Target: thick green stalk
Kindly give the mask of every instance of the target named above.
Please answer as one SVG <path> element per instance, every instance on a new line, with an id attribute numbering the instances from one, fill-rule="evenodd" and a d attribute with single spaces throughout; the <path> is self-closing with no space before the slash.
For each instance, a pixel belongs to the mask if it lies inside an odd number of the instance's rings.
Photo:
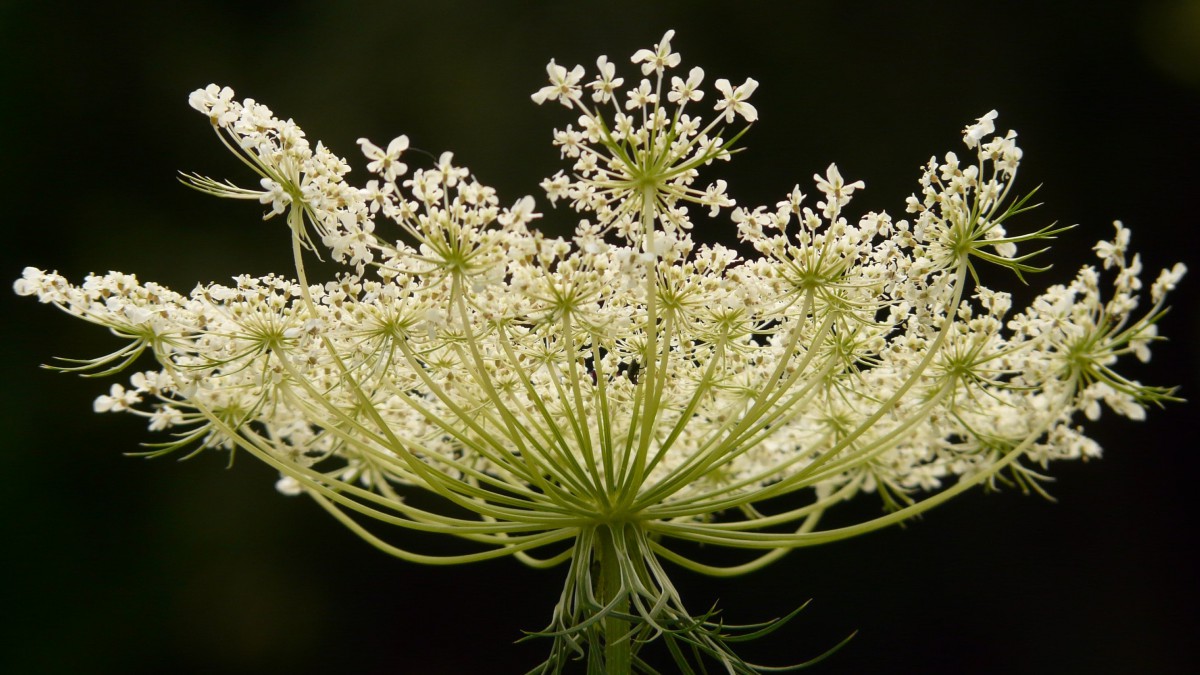
<path id="1" fill-rule="evenodd" d="M 619 597 L 619 600 L 604 620 L 604 654 L 605 672 L 609 675 L 629 675 L 632 667 L 632 650 L 629 621 L 616 615 L 627 615 L 629 610 L 629 602 L 621 576 L 620 553 L 616 545 L 616 538 L 624 535 L 620 532 L 602 525 L 597 531 L 598 548 L 594 549 L 599 559 L 600 574 L 598 583 L 599 599 L 606 607 Z"/>

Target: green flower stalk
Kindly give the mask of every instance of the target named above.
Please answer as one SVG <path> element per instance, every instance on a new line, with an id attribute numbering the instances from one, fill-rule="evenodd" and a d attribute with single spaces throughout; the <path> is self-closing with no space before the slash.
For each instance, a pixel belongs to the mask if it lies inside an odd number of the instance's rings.
<path id="1" fill-rule="evenodd" d="M 965 157 L 930 158 L 901 219 L 876 211 L 851 222 L 846 208 L 864 183 L 844 180 L 835 164 L 815 177 L 815 203 L 797 187 L 774 206 L 739 207 L 722 180 L 699 182 L 710 163 L 728 160 L 758 111 L 748 102 L 759 83 L 716 80 L 712 97 L 700 67 L 680 77 L 670 31 L 654 48 L 633 54 L 642 78 L 629 87 L 603 55 L 589 83 L 583 67 L 548 66 L 549 84 L 532 95 L 534 103 L 560 102 L 576 117 L 553 141 L 572 166 L 541 183 L 547 198 L 579 213 L 573 238 L 549 238 L 530 226 L 542 215 L 529 195 L 507 205 L 445 152 L 433 167 L 408 170 L 404 135 L 383 146 L 359 139 L 373 177 L 361 188 L 347 183 L 348 163 L 261 104 L 213 84 L 190 97 L 225 146 L 259 177 L 256 188 L 185 174 L 183 182 L 210 195 L 257 201 L 288 225 L 296 278 L 239 276 L 232 285 L 200 285 L 187 296 L 115 271 L 72 285 L 57 274 L 28 268 L 14 289 L 107 329 L 127 342 L 117 351 L 63 369 L 108 376 L 154 355 L 158 369 L 140 370 L 96 400 L 95 410 L 135 414 L 170 437 L 143 455 L 210 450 L 248 453 L 278 470 L 280 493 L 307 496 L 373 546 L 409 562 L 452 565 L 509 556 L 535 567 L 566 566 L 566 583 L 546 629 L 550 655 L 534 672 L 557 673 L 579 658 L 591 674 L 650 670 L 640 650 L 660 639 L 684 673 L 708 660 L 733 673 L 758 672 L 729 646 L 770 632 L 779 622 L 737 628 L 689 610 L 670 580 L 670 565 L 721 577 L 755 571 L 797 548 L 836 541 L 907 520 L 975 486 L 1009 483 L 1036 490 L 1050 461 L 1098 457 L 1100 449 L 1076 423 L 1108 409 L 1136 420 L 1173 391 L 1139 384 L 1114 370 L 1123 356 L 1148 360 L 1167 295 L 1185 273 L 1181 263 L 1159 274 L 1143 307 L 1140 258 L 1129 255 L 1127 228 L 1095 247 L 1103 268 L 1084 267 L 1068 285 L 1053 286 L 1016 314 L 1009 295 L 983 285 L 997 266 L 1022 277 L 1040 269 L 1030 259 L 1061 227 L 1016 234 L 1010 219 L 1032 208 L 1013 188 L 1022 154 L 1014 132 L 996 133 L 993 110 L 964 129 Z M 475 546 L 468 554 L 431 556 L 383 534 L 388 527 L 454 536 Z M 821 528 L 825 512 L 866 492 L 883 500 L 885 514 L 855 525 Z M 714 219 L 727 211 L 740 242 L 735 248 L 693 242 L 695 211 Z M 332 281 L 310 281 L 304 259 L 320 252 L 345 266 Z M 701 555 L 713 546 L 743 550 L 745 562 L 724 567 Z M 405 500 L 417 491 L 433 494 L 429 508 Z"/>

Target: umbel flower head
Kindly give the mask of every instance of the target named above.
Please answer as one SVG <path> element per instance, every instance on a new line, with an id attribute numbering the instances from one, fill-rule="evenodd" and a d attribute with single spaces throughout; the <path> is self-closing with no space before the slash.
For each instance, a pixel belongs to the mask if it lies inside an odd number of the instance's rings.
<path id="1" fill-rule="evenodd" d="M 1118 222 L 1114 238 L 1095 246 L 1100 262 L 1013 312 L 1011 296 L 986 284 L 1038 271 L 1031 259 L 1060 229 L 1026 229 L 1009 221 L 1032 207 L 1013 187 L 1022 155 L 1013 132 L 997 133 L 994 110 L 964 129 L 964 157 L 951 152 L 926 162 L 902 218 L 876 211 L 852 220 L 847 209 L 865 184 L 846 180 L 834 164 L 772 205 L 737 206 L 722 180 L 702 177 L 712 163 L 727 160 L 758 112 L 750 102 L 758 82 L 716 79 L 709 90 L 701 67 L 683 71 L 669 31 L 655 47 L 634 53 L 628 81 L 604 55 L 592 71 L 550 63 L 534 103 L 560 103 L 575 116 L 552 140 L 571 167 L 541 183 L 550 204 L 566 204 L 579 215 L 572 238 L 550 238 L 531 226 L 542 215 L 533 196 L 504 201 L 446 152 L 431 167 L 408 169 L 405 135 L 384 144 L 359 139 L 371 177 L 361 188 L 347 183 L 348 163 L 261 104 L 213 84 L 189 98 L 228 149 L 258 176 L 252 188 L 185 174 L 184 183 L 217 196 L 258 201 L 269 218 L 287 222 L 296 276 L 239 277 L 231 285 L 201 284 L 185 295 L 116 271 L 73 285 L 57 274 L 28 267 L 14 289 L 105 328 L 126 342 L 119 350 L 63 369 L 105 376 L 138 365 L 135 373 L 96 399 L 95 411 L 135 414 L 168 437 L 144 455 L 213 450 L 251 454 L 279 471 L 278 491 L 309 497 L 373 546 L 412 563 L 452 564 L 509 556 L 535 567 L 566 567 L 566 583 L 546 629 L 551 653 L 536 672 L 558 672 L 578 658 L 594 673 L 648 669 L 640 648 L 659 639 L 684 671 L 708 659 L 730 672 L 756 672 L 728 643 L 770 631 L 776 623 L 737 628 L 689 610 L 668 577 L 671 565 L 718 576 L 760 569 L 793 549 L 838 540 L 901 522 L 980 484 L 1036 490 L 1050 461 L 1095 458 L 1101 450 L 1078 425 L 1107 409 L 1135 420 L 1173 394 L 1117 373 L 1123 356 L 1147 361 L 1168 293 L 1185 273 L 1182 264 L 1161 272 L 1144 298 L 1140 259 L 1128 251 L 1129 231 Z M 824 514 L 864 494 L 883 501 L 885 514 L 858 524 L 822 529 Z M 456 537 L 476 547 L 469 553 L 436 556 L 413 549 L 390 527 Z M 696 220 L 737 232 L 738 247 L 696 244 L 691 235 Z M 337 278 L 317 283 L 305 275 L 306 249 L 345 264 Z M 745 562 L 724 567 L 701 555 L 713 546 L 743 550 Z M 404 498 L 418 491 L 432 495 L 418 506 Z M 158 366 L 140 370 L 147 352 Z"/>

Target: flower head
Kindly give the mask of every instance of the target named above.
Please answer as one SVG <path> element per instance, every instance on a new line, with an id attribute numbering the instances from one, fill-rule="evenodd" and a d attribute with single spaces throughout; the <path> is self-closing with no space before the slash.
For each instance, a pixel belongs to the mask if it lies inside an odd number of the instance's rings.
<path id="1" fill-rule="evenodd" d="M 664 101 L 661 96 L 666 80 L 665 70 L 679 66 L 682 58 L 669 46 L 675 31 L 668 31 L 654 49 L 638 50 L 631 62 L 640 63 L 643 76 L 636 87 L 626 92 L 623 108 L 607 112 L 602 106 L 588 107 L 577 97 L 562 101 L 580 112 L 580 130 L 555 131 L 556 142 L 564 157 L 575 159 L 572 176 L 560 175 L 544 183 L 552 202 L 565 197 L 577 211 L 592 213 L 601 227 L 649 247 L 644 238 L 653 236 L 654 226 L 640 221 L 650 217 L 660 220 L 672 236 L 693 226 L 685 204 L 692 203 L 706 207 L 712 215 L 735 203 L 725 195 L 723 180 L 701 188 L 693 187 L 701 168 L 716 159 L 728 159 L 733 144 L 745 129 L 726 141 L 722 125 L 733 121 L 736 112 L 752 123 L 757 113 L 745 100 L 758 84 L 750 79 L 716 106 L 728 114 L 706 122 L 697 114 L 684 112 L 688 104 L 703 100 L 703 68 L 692 68 L 686 80 L 673 75 Z M 599 73 L 591 85 L 595 103 L 613 102 L 616 89 L 625 79 L 615 77 L 615 66 L 603 55 L 597 61 Z M 545 102 L 546 87 L 533 96 L 537 103 Z"/>
<path id="2" fill-rule="evenodd" d="M 669 30 L 658 44 L 632 56 L 644 76 L 621 100 L 615 64 L 600 56 L 589 105 L 583 98 L 583 67 L 547 66 L 550 84 L 531 95 L 536 104 L 555 100 L 578 114 L 552 141 L 571 168 L 541 182 L 551 203 L 566 201 L 581 215 L 570 238 L 549 237 L 532 227 L 542 217 L 532 196 L 506 202 L 445 151 L 432 166 L 407 170 L 405 135 L 382 147 L 358 140 L 373 177 L 360 189 L 347 184 L 348 163 L 261 104 L 212 84 L 189 97 L 228 148 L 257 174 L 257 189 L 190 174 L 184 182 L 213 195 L 257 201 L 288 222 L 296 278 L 239 276 L 230 284 L 199 285 L 187 296 L 115 271 L 73 285 L 56 273 L 27 268 L 13 287 L 127 340 L 118 351 L 66 368 L 112 375 L 151 353 L 159 369 L 139 372 L 95 399 L 95 411 L 133 413 L 174 437 L 148 454 L 214 449 L 251 454 L 280 472 L 279 492 L 308 496 L 374 546 L 410 562 L 457 563 L 511 555 L 535 567 L 568 564 L 566 587 L 545 633 L 553 642 L 545 673 L 586 652 L 593 670 L 630 671 L 640 646 L 661 637 L 682 662 L 684 643 L 735 672 L 755 671 L 729 648 L 737 630 L 687 609 L 661 561 L 704 573 L 730 575 L 762 567 L 791 549 L 820 544 L 902 522 L 973 486 L 1010 481 L 1039 491 L 1040 469 L 1055 460 L 1096 457 L 1100 449 L 1076 424 L 1105 410 L 1140 420 L 1147 406 L 1173 400 L 1171 390 L 1141 384 L 1117 372 L 1124 359 L 1149 360 L 1167 295 L 1181 280 L 1182 264 L 1161 272 L 1142 311 L 1141 260 L 1128 254 L 1130 231 L 1118 222 L 1114 239 L 1095 246 L 1104 268 L 1084 267 L 1070 284 L 1052 286 L 1014 315 L 1011 296 L 985 286 L 985 262 L 1021 274 L 1038 271 L 1019 247 L 1053 237 L 1053 227 L 1023 233 L 1010 220 L 1028 209 L 1025 198 L 1010 197 L 1021 155 L 1014 132 L 994 136 L 994 110 L 963 132 L 969 162 L 952 153 L 928 160 L 906 205 L 911 221 L 873 210 L 853 222 L 844 214 L 862 180 L 847 183 L 834 163 L 812 179 L 822 198 L 812 210 L 798 185 L 773 206 L 736 206 L 722 178 L 698 188 L 709 163 L 730 158 L 742 132 L 725 125 L 757 121 L 753 78 L 736 88 L 719 78 L 715 119 L 705 121 L 691 105 L 704 99 L 702 69 L 666 79 L 680 61 Z M 456 536 L 478 547 L 467 553 L 437 556 L 386 540 L 365 524 Z M 693 203 L 715 218 L 727 208 L 741 248 L 696 244 L 691 237 Z M 890 512 L 855 525 L 821 530 L 821 517 L 864 493 L 876 495 Z M 330 280 L 309 281 L 303 249 L 320 247 L 346 266 Z M 749 561 L 726 568 L 697 556 L 692 544 L 749 551 Z M 426 491 L 432 499 L 407 501 L 409 491 Z"/>

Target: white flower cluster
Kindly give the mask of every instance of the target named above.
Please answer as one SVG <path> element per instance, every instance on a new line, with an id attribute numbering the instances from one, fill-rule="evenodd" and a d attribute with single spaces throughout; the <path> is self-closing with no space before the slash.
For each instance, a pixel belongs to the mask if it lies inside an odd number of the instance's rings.
<path id="1" fill-rule="evenodd" d="M 642 220 L 658 218 L 662 232 L 658 246 L 667 245 L 692 226 L 686 206 L 688 201 L 708 208 L 710 217 L 735 203 L 726 194 L 726 182 L 719 179 L 702 190 L 692 187 L 701 166 L 730 158 L 729 150 L 741 133 L 729 139 L 722 138 L 722 123 L 731 123 L 740 115 L 747 123 L 757 120 L 757 110 L 746 101 L 758 85 L 752 78 L 734 90 L 728 80 L 718 79 L 714 85 L 723 96 L 714 107 L 721 115 L 706 123 L 694 108 L 706 95 L 700 88 L 706 74 L 700 67 L 692 68 L 686 80 L 672 75 L 664 106 L 663 91 L 667 85 L 666 70 L 678 66 L 681 56 L 671 51 L 672 30 L 651 50 L 639 50 L 631 60 L 641 64 L 642 79 L 637 88 L 627 92 L 623 107 L 618 92 L 625 79 L 615 77 L 615 66 L 605 55 L 597 58 L 597 76 L 589 85 L 596 108 L 590 108 L 583 102 L 582 65 L 569 71 L 551 61 L 547 69 L 551 84 L 531 96 L 537 104 L 553 99 L 579 111 L 578 130 L 570 125 L 554 132 L 554 142 L 564 158 L 574 160 L 570 177 L 561 172 L 541 183 L 552 204 L 566 198 L 577 211 L 595 213 L 597 235 L 614 229 L 619 237 L 638 247 L 644 238 Z"/>
<path id="2" fill-rule="evenodd" d="M 1027 202 L 1009 197 L 1022 155 L 1012 131 L 994 136 L 994 110 L 963 131 L 969 156 L 929 160 L 906 207 L 912 221 L 873 211 L 852 222 L 845 212 L 863 181 L 846 182 L 835 165 L 813 179 L 822 199 L 809 207 L 799 185 L 776 206 L 737 207 L 731 215 L 742 249 L 694 244 L 689 202 L 715 216 L 734 205 L 724 180 L 694 188 L 702 166 L 730 156 L 736 138 L 723 125 L 758 119 L 748 100 L 758 83 L 717 80 L 713 120 L 701 119 L 703 70 L 669 76 L 680 62 L 668 32 L 656 47 L 633 55 L 644 78 L 622 98 L 615 64 L 600 56 L 595 80 L 551 62 L 534 102 L 556 101 L 578 112 L 578 125 L 554 132 L 554 144 L 573 165 L 542 183 L 551 204 L 563 199 L 584 216 L 571 240 L 548 238 L 528 226 L 539 215 L 530 196 L 501 209 L 497 195 L 444 153 L 434 167 L 407 172 L 404 135 L 382 147 L 360 138 L 372 177 L 362 189 L 346 184 L 347 163 L 260 104 L 213 85 L 194 93 L 189 102 L 209 118 L 223 142 L 260 176 L 260 190 L 188 175 L 186 183 L 218 196 L 257 200 L 288 220 L 299 279 L 238 277 L 233 285 L 201 285 L 186 296 L 114 271 L 73 286 L 57 274 L 28 268 L 14 289 L 110 330 L 128 344 L 87 367 L 115 373 L 149 351 L 159 364 L 96 399 L 97 412 L 129 412 L 176 436 L 153 452 L 221 447 L 246 451 L 281 471 L 280 491 L 307 494 L 373 544 L 410 561 L 436 559 L 380 540 L 360 519 L 468 538 L 482 550 L 437 561 L 470 561 L 511 554 L 534 566 L 572 561 L 567 590 L 555 614 L 550 671 L 586 645 L 619 662 L 632 620 L 639 635 L 687 641 L 739 671 L 750 668 L 726 650 L 717 629 L 686 614 L 658 560 L 710 573 L 731 573 L 681 554 L 678 541 L 765 551 L 741 572 L 774 560 L 785 550 L 846 537 L 900 521 L 981 482 L 1012 481 L 1034 489 L 1048 461 L 1095 457 L 1100 449 L 1076 423 L 1107 408 L 1136 420 L 1172 392 L 1130 380 L 1113 369 L 1126 353 L 1147 360 L 1166 296 L 1184 273 L 1182 264 L 1161 273 L 1141 308 L 1140 260 L 1127 254 L 1128 229 L 1095 248 L 1115 285 L 1102 292 L 1100 271 L 1086 266 L 1069 285 L 1052 287 L 1015 315 L 1009 295 L 983 285 L 983 262 L 1025 273 L 1035 271 L 1017 245 L 1050 238 L 1056 229 L 1011 235 L 1009 221 Z M 894 512 L 857 526 L 824 531 L 816 527 L 824 511 L 861 493 L 877 493 Z M 327 283 L 308 283 L 302 263 L 311 228 L 346 272 Z M 429 490 L 453 508 L 440 512 L 409 505 L 402 496 L 411 489 Z M 769 499 L 807 494 L 807 502 L 778 510 Z M 377 217 L 397 226 L 398 239 L 375 234 Z M 546 559 L 527 551 L 562 542 Z"/>
<path id="3" fill-rule="evenodd" d="M 185 183 L 203 192 L 221 197 L 256 200 L 271 207 L 263 219 L 286 213 L 288 222 L 301 244 L 312 250 L 317 250 L 305 227 L 306 221 L 313 227 L 336 261 L 349 261 L 361 273 L 365 265 L 373 261 L 372 234 L 374 226 L 365 193 L 343 182 L 351 166 L 319 142 L 314 150 L 297 124 L 277 119 L 268 107 L 251 99 L 235 102 L 232 89 L 211 84 L 188 97 L 191 107 L 207 115 L 221 142 L 260 176 L 260 190 L 243 188 L 197 175 L 183 175 Z M 363 145 L 364 152 L 382 172 L 392 178 L 404 172 L 406 166 L 393 161 L 407 145 L 407 139 L 401 136 L 389 146 L 387 153 L 368 143 Z"/>

